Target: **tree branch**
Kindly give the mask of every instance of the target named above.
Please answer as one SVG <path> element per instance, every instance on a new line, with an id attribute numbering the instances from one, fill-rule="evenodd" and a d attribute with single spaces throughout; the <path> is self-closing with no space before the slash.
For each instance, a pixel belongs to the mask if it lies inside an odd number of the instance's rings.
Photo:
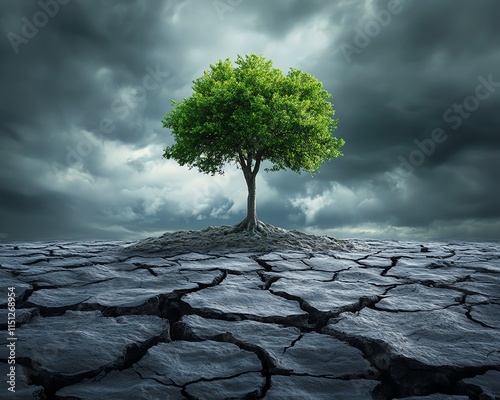
<path id="1" fill-rule="evenodd" d="M 240 162 L 244 176 L 247 181 L 251 178 L 252 174 L 251 167 L 251 162 L 250 158 L 247 162 L 245 162 L 245 158 L 241 149 L 237 151 L 239 156 Z"/>
<path id="2" fill-rule="evenodd" d="M 255 167 L 254 168 L 252 172 L 251 170 L 251 174 L 255 179 L 255 175 L 256 176 L 258 172 L 260 167 L 261 160 L 259 157 L 256 161 Z"/>
<path id="3" fill-rule="evenodd" d="M 248 166 L 250 173 L 251 171 L 253 159 L 253 156 L 251 151 L 248 152 L 247 161 L 247 168 Z"/>
<path id="4" fill-rule="evenodd" d="M 243 154 L 241 149 L 239 149 L 238 152 L 239 159 L 240 161 L 240 165 L 241 165 L 243 170 L 245 170 L 247 168 L 247 164 L 246 164 L 244 155 Z"/>
<path id="5" fill-rule="evenodd" d="M 262 156 L 265 150 L 265 147 L 264 147 L 258 151 L 255 156 L 256 163 L 255 164 L 253 171 L 251 171 L 252 177 L 255 177 L 259 171 L 260 166 L 262 158 Z"/>

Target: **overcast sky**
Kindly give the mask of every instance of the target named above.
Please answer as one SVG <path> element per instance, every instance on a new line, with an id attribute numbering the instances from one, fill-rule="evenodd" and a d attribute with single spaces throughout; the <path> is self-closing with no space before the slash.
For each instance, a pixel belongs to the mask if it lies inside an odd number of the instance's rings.
<path id="1" fill-rule="evenodd" d="M 224 176 L 210 177 L 162 158 L 163 148 L 174 143 L 169 130 L 162 128 L 161 119 L 171 108 L 171 99 L 181 100 L 191 95 L 192 81 L 218 59 L 253 53 L 263 54 L 285 72 L 292 66 L 315 75 L 332 95 L 339 124 L 335 136 L 345 138 L 344 157 L 325 163 L 316 176 L 285 171 L 258 174 L 257 187 L 258 218 L 277 226 L 345 238 L 374 238 L 428 240 L 500 240 L 500 129 L 500 2 L 496 0 L 329 0 L 138 0 L 134 1 L 94 0 L 3 0 L 0 4 L 1 35 L 0 46 L 0 240 L 97 239 L 135 239 L 177 230 L 201 229 L 210 225 L 236 224 L 245 217 L 246 187 L 241 171 L 229 168 Z"/>

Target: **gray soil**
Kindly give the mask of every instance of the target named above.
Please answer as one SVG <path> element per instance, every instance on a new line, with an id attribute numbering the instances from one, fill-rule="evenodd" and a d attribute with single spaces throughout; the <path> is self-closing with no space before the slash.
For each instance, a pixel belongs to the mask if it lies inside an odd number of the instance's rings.
<path id="1" fill-rule="evenodd" d="M 166 233 L 159 237 L 153 237 L 142 240 L 129 246 L 129 250 L 135 252 L 158 253 L 169 255 L 175 255 L 193 252 L 204 254 L 218 254 L 250 252 L 254 253 L 280 251 L 318 252 L 327 254 L 332 251 L 351 250 L 355 247 L 351 241 L 337 239 L 327 236 L 310 235 L 296 230 L 287 230 L 266 224 L 266 233 L 234 232 L 234 226 L 227 226 L 209 227 L 202 230 L 191 230 Z"/>

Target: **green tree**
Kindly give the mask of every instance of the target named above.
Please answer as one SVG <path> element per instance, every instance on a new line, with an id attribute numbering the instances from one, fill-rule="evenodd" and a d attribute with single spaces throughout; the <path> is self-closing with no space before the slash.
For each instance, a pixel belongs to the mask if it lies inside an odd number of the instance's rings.
<path id="1" fill-rule="evenodd" d="M 312 174 L 318 171 L 322 162 L 342 155 L 339 149 L 344 145 L 344 141 L 332 136 L 338 120 L 333 118 L 335 112 L 329 100 L 331 96 L 316 78 L 292 67 L 286 75 L 261 55 L 238 56 L 235 67 L 229 59 L 219 61 L 192 83 L 194 93 L 182 102 L 172 101 L 174 108 L 163 117 L 163 127 L 171 128 L 176 143 L 166 148 L 163 156 L 191 168 L 196 167 L 201 172 L 211 174 L 224 174 L 224 165 L 234 163 L 242 170 L 248 189 L 247 216 L 234 230 L 266 231 L 266 226 L 256 218 L 256 176 L 264 159 L 272 164 L 265 172 L 289 169 L 297 173 L 306 171 Z"/>

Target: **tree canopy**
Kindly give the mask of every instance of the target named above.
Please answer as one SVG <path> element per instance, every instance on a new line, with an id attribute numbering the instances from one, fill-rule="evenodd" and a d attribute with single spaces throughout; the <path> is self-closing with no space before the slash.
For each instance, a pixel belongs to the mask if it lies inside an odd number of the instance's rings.
<path id="1" fill-rule="evenodd" d="M 286 75 L 263 56 L 251 54 L 245 57 L 238 56 L 234 66 L 229 58 L 218 61 L 193 82 L 193 94 L 181 102 L 171 100 L 174 108 L 163 117 L 163 126 L 171 129 L 176 143 L 165 149 L 164 158 L 175 159 L 178 163 L 211 175 L 224 173 L 224 165 L 234 163 L 242 169 L 249 189 L 249 208 L 252 184 L 255 198 L 255 178 L 263 160 L 267 160 L 273 165 L 267 170 L 274 171 L 289 169 L 298 173 L 306 171 L 312 174 L 318 171 L 322 162 L 342 155 L 340 150 L 345 141 L 332 136 L 338 122 L 334 117 L 335 112 L 329 100 L 331 96 L 314 76 L 292 67 Z M 254 224 L 247 221 L 243 225 L 251 230 L 259 224 L 255 217 Z"/>

